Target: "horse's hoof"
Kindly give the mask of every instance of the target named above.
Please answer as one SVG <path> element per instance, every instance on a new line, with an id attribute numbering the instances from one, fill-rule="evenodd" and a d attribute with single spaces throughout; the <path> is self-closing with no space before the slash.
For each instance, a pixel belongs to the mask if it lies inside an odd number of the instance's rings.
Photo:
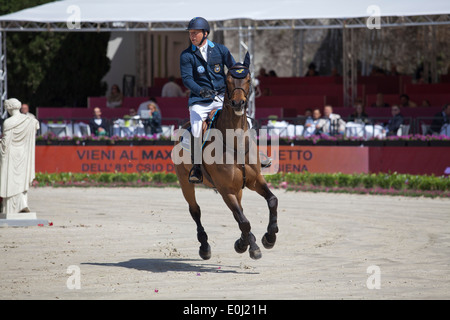
<path id="1" fill-rule="evenodd" d="M 276 234 L 273 234 L 271 237 L 268 233 L 264 233 L 266 234 L 262 237 L 262 242 L 263 246 L 267 249 L 271 249 L 274 247 L 276 240 Z"/>
<path id="2" fill-rule="evenodd" d="M 211 258 L 211 249 L 209 245 L 208 246 L 206 250 L 202 250 L 202 247 L 200 247 L 199 252 L 200 257 L 204 260 L 207 260 Z"/>
<path id="3" fill-rule="evenodd" d="M 254 259 L 255 260 L 260 259 L 262 256 L 261 250 L 258 248 L 254 250 L 249 250 L 250 258 Z"/>
<path id="4" fill-rule="evenodd" d="M 234 245 L 234 248 L 236 252 L 241 254 L 245 252 L 247 250 L 248 246 L 248 245 L 241 246 L 241 239 L 240 239 L 236 240 L 236 241 Z"/>

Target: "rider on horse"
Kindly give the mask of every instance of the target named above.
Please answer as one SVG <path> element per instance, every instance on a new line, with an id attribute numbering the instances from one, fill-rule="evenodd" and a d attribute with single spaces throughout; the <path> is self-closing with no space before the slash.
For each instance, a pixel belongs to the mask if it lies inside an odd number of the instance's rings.
<path id="1" fill-rule="evenodd" d="M 230 68 L 235 64 L 235 60 L 229 51 L 224 45 L 213 42 L 207 39 L 210 32 L 210 27 L 208 22 L 204 18 L 196 17 L 191 20 L 188 25 L 189 35 L 192 45 L 182 52 L 180 59 L 181 76 L 184 84 L 190 91 L 189 104 L 191 132 L 194 139 L 191 139 L 191 157 L 193 165 L 189 175 L 189 181 L 193 183 L 202 182 L 201 161 L 201 157 L 194 158 L 194 147 L 193 140 L 201 138 L 202 128 L 202 123 L 212 110 L 222 108 L 226 77 L 224 65 Z M 220 94 L 216 98 L 216 93 Z"/>
<path id="2" fill-rule="evenodd" d="M 200 150 L 200 156 L 195 156 L 194 145 L 201 145 L 201 138 L 203 122 L 213 110 L 222 108 L 224 99 L 224 93 L 226 89 L 226 76 L 224 65 L 229 69 L 236 64 L 235 60 L 226 46 L 211 41 L 207 39 L 210 32 L 210 27 L 208 21 L 201 17 L 196 17 L 190 21 L 187 28 L 191 42 L 191 46 L 182 52 L 180 58 L 180 67 L 183 84 L 190 90 L 189 106 L 191 129 L 191 158 L 193 166 L 189 173 L 189 182 L 194 183 L 201 183 L 203 179 L 201 168 L 202 159 Z M 265 156 L 267 162 L 263 163 L 263 167 L 270 166 L 271 159 Z"/>

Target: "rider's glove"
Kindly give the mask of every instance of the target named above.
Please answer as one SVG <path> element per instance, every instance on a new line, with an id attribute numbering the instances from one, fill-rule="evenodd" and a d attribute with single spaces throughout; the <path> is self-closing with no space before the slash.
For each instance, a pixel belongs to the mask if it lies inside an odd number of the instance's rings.
<path id="1" fill-rule="evenodd" d="M 206 98 L 213 99 L 215 96 L 215 91 L 211 89 L 207 88 L 202 88 L 199 93 L 202 98 Z"/>

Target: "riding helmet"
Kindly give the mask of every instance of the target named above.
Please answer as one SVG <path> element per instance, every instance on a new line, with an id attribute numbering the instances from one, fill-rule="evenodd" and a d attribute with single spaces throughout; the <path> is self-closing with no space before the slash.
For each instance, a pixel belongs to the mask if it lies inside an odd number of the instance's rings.
<path id="1" fill-rule="evenodd" d="M 210 27 L 209 24 L 207 20 L 201 17 L 195 17 L 190 21 L 186 30 L 196 29 L 198 30 L 202 30 L 208 32 L 209 35 L 210 31 Z"/>

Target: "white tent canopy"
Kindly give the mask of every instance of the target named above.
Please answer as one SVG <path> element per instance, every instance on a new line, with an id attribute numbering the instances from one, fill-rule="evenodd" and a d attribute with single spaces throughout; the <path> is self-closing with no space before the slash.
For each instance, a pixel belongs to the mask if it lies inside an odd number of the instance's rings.
<path id="1" fill-rule="evenodd" d="M 65 22 L 69 15 L 67 11 L 69 6 L 78 6 L 81 11 L 81 20 L 91 22 L 124 21 L 154 22 L 185 21 L 194 16 L 204 16 L 213 21 L 236 19 L 269 20 L 280 19 L 286 20 L 293 19 L 355 18 L 368 16 L 367 8 L 375 4 L 380 7 L 382 16 L 407 16 L 448 14 L 450 7 L 448 0 L 435 0 L 431 1 L 415 0 L 376 0 L 349 0 L 345 1 L 325 0 L 320 1 L 300 0 L 232 0 L 222 1 L 212 0 L 208 1 L 200 0 L 168 0 L 164 1 L 154 0 L 66 0 L 53 2 L 0 17 L 1 20 L 50 22 Z"/>
<path id="2" fill-rule="evenodd" d="M 405 25 L 412 24 L 449 23 L 450 4 L 448 0 L 432 0 L 428 1 L 418 0 L 379 0 L 375 1 L 377 11 L 372 11 L 374 0 L 348 0 L 344 1 L 328 0 L 315 1 L 305 0 L 228 0 L 224 1 L 212 0 L 124 0 L 63 0 L 53 2 L 6 15 L 0 17 L 1 31 L 36 31 L 40 28 L 48 30 L 58 31 L 62 28 L 67 30 L 67 22 L 76 19 L 81 23 L 81 31 L 104 31 L 112 29 L 117 30 L 124 29 L 130 31 L 135 29 L 140 30 L 183 29 L 191 18 L 197 16 L 204 16 L 208 21 L 216 22 L 215 27 L 220 29 L 225 28 L 221 22 L 238 19 L 252 20 L 254 26 L 260 28 L 274 27 L 279 28 L 307 28 L 337 25 L 341 26 L 345 19 L 347 24 L 355 24 L 359 27 L 365 26 L 365 21 L 370 15 L 379 14 L 383 18 L 381 23 Z M 258 23 L 262 21 L 278 21 L 285 21 L 276 26 Z M 309 23 L 304 21 L 330 20 L 329 21 Z"/>

